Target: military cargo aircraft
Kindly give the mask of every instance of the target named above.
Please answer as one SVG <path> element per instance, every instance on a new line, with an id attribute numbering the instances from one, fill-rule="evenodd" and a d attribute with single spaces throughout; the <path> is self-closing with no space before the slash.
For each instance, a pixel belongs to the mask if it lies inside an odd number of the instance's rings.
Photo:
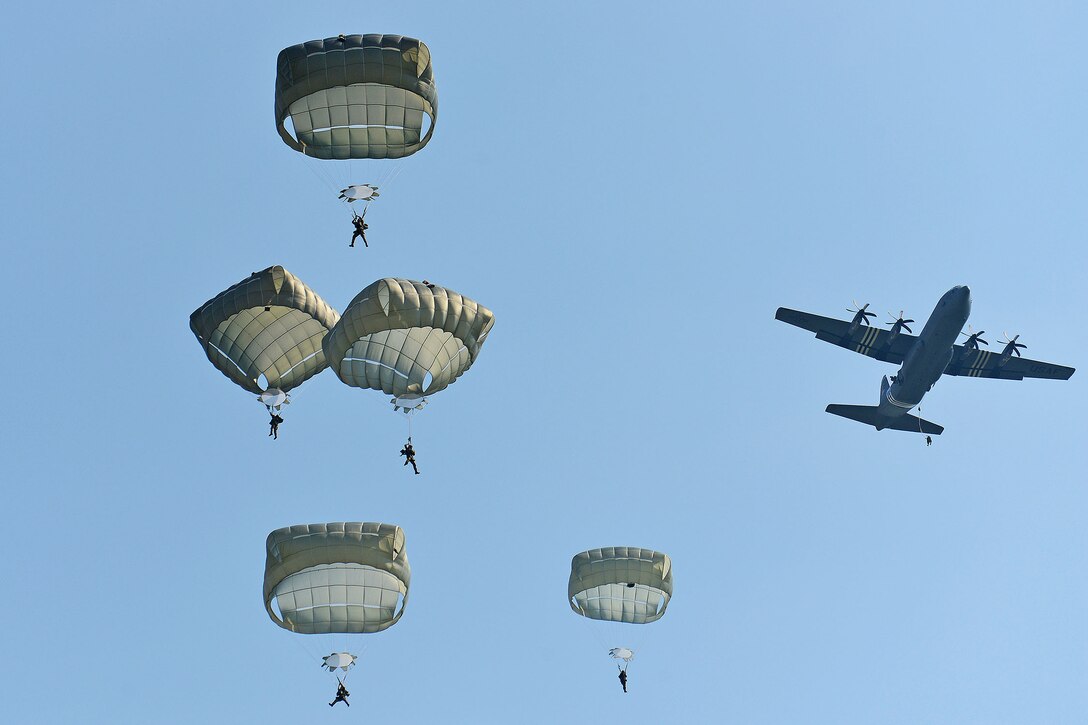
<path id="1" fill-rule="evenodd" d="M 938 435 L 944 431 L 942 426 L 909 414 L 942 375 L 950 375 L 1020 380 L 1026 377 L 1066 380 L 1075 372 L 1074 368 L 1023 358 L 1019 350 L 1027 346 L 1018 341 L 1019 335 L 1002 340 L 1004 347 L 1001 353 L 981 350 L 979 344 L 989 345 L 982 337 L 985 331 L 962 333 L 971 309 L 970 289 L 966 286 L 956 286 L 943 295 L 919 335 L 914 337 L 909 326 L 914 320 L 904 319 L 902 311 L 889 330 L 872 326 L 868 318 L 876 315 L 868 310 L 868 304 L 859 307 L 856 303 L 852 320 L 844 321 L 781 307 L 776 311 L 776 319 L 815 333 L 817 338 L 883 361 L 902 365 L 896 376 L 883 377 L 878 406 L 830 404 L 825 411 L 873 426 L 878 430 L 890 429 Z M 961 334 L 967 338 L 962 345 L 956 342 Z"/>

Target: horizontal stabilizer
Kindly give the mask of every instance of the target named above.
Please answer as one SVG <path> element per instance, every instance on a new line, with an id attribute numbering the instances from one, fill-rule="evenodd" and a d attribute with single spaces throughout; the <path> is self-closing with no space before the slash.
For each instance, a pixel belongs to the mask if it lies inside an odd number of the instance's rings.
<path id="1" fill-rule="evenodd" d="M 826 407 L 826 412 L 873 426 L 880 430 L 885 428 L 910 432 L 918 432 L 929 435 L 940 435 L 945 429 L 941 426 L 909 414 L 893 417 L 880 414 L 878 406 L 847 405 L 831 404 Z"/>

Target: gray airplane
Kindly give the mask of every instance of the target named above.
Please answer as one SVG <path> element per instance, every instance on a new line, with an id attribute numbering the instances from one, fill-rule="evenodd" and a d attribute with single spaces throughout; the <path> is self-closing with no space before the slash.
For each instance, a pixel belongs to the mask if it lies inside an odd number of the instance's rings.
<path id="1" fill-rule="evenodd" d="M 944 427 L 908 414 L 943 374 L 1016 380 L 1026 378 L 1070 379 L 1074 368 L 1022 358 L 1020 350 L 1027 346 L 1018 342 L 1019 335 L 1001 341 L 1006 345 L 1001 353 L 980 350 L 979 344 L 989 345 L 982 337 L 985 331 L 966 333 L 961 332 L 970 314 L 971 304 L 970 289 L 966 286 L 956 286 L 943 295 L 919 335 L 915 338 L 909 325 L 915 321 L 903 318 L 902 311 L 888 331 L 871 325 L 868 318 L 876 314 L 856 305 L 854 318 L 847 322 L 781 307 L 776 311 L 776 319 L 815 333 L 817 338 L 883 361 L 901 365 L 899 373 L 882 379 L 879 406 L 867 406 L 830 404 L 826 407 L 827 412 L 874 426 L 879 430 L 887 428 L 939 436 Z M 967 337 L 963 345 L 955 343 L 960 335 Z"/>

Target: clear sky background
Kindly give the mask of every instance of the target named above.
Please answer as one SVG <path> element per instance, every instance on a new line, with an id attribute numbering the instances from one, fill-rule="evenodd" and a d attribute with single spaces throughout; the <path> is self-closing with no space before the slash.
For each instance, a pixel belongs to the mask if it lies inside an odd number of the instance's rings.
<path id="1" fill-rule="evenodd" d="M 886 364 L 847 352 L 773 319 L 779 304 L 843 318 L 852 299 L 923 321 L 948 287 L 971 285 L 974 328 L 1021 335 L 1031 357 L 1083 368 L 1088 170 L 1088 13 L 1080 3 L 686 3 L 431 3 L 20 3 L 6 9 L 0 31 L 3 109 L 4 408 L 2 417 L 4 544 L 0 718 L 8 722 L 364 722 L 1083 723 L 1088 716 L 1088 556 L 1084 370 L 1067 382 L 944 378 L 923 402 L 923 416 L 947 428 L 928 450 L 918 435 L 876 430 L 824 413 L 826 403 L 875 404 Z M 406 430 L 382 394 L 345 387 L 328 370 L 300 387 L 277 442 L 268 439 L 264 409 L 210 365 L 188 328 L 188 314 L 224 288 L 271 264 L 285 265 L 338 309 L 380 276 L 427 277 L 493 308 L 497 323 L 475 366 L 415 420 L 421 477 L 406 472 L 397 454 Z M 432 50 L 441 113 L 431 145 L 407 160 L 371 211 L 370 249 L 351 249 L 348 211 L 274 132 L 273 88 L 278 50 L 309 39 L 373 31 L 421 37 Z M 265 535 L 286 524 L 348 520 L 402 525 L 413 570 L 411 601 L 400 624 L 372 636 L 350 681 L 352 708 L 326 708 L 336 684 L 261 607 Z M 638 633 L 592 631 L 564 603 L 571 555 L 608 544 L 652 547 L 674 558 L 675 596 L 664 619 Z M 626 697 L 603 646 L 640 641 Z"/>

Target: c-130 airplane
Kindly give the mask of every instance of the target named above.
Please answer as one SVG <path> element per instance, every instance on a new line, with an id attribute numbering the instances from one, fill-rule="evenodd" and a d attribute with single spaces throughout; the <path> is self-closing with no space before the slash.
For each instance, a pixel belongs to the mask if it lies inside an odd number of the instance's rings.
<path id="1" fill-rule="evenodd" d="M 876 314 L 867 310 L 868 304 L 856 309 L 853 319 L 847 322 L 781 307 L 776 312 L 776 319 L 815 332 L 817 338 L 883 361 L 902 365 L 899 372 L 882 380 L 879 405 L 869 406 L 832 404 L 827 406 L 826 412 L 874 426 L 877 430 L 892 429 L 938 435 L 944 431 L 942 426 L 909 414 L 942 375 L 952 375 L 1020 380 L 1026 377 L 1067 380 L 1076 372 L 1074 368 L 1023 358 L 1019 350 L 1027 346 L 1018 342 L 1019 335 L 1002 341 L 1006 343 L 1002 353 L 981 350 L 978 343 L 989 344 L 981 337 L 985 332 L 962 333 L 971 309 L 970 289 L 966 286 L 955 286 L 942 296 L 918 337 L 913 336 L 908 325 L 915 321 L 903 319 L 902 312 L 887 331 L 870 325 L 868 319 Z M 967 337 L 963 345 L 955 343 L 961 334 Z"/>

